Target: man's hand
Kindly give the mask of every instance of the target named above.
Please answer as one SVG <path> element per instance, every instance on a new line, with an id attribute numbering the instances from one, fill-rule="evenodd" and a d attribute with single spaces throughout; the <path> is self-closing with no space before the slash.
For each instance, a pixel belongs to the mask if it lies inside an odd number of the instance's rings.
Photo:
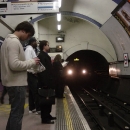
<path id="1" fill-rule="evenodd" d="M 37 58 L 34 58 L 36 64 L 39 64 L 40 63 L 40 59 L 36 57 Z"/>

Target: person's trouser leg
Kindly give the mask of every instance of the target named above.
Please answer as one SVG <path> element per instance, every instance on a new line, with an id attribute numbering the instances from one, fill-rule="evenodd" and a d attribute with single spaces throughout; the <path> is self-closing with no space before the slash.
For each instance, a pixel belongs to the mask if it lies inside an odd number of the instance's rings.
<path id="1" fill-rule="evenodd" d="M 29 92 L 29 110 L 32 110 L 36 108 L 36 111 L 39 111 L 40 110 L 39 101 L 38 93 L 38 89 L 37 85 L 38 85 L 37 77 L 33 74 L 28 73 L 28 78 Z"/>
<path id="2" fill-rule="evenodd" d="M 63 98 L 64 89 L 64 85 L 63 80 L 62 78 L 59 78 L 58 86 L 59 88 L 59 97 L 62 98 Z"/>
<path id="3" fill-rule="evenodd" d="M 3 89 L 1 98 L 1 102 L 3 105 L 4 101 L 4 96 L 6 95 L 7 91 L 5 86 L 3 86 Z"/>
<path id="4" fill-rule="evenodd" d="M 59 88 L 60 86 L 60 90 L 59 97 L 61 97 L 61 98 L 65 96 L 63 96 L 64 92 L 64 85 L 62 84 L 60 84 Z"/>
<path id="5" fill-rule="evenodd" d="M 17 86 L 13 87 L 6 87 L 7 89 L 7 91 L 9 95 L 11 103 L 11 109 L 9 118 L 7 123 L 6 130 L 21 130 L 22 128 L 22 120 L 24 112 L 24 106 L 25 102 L 26 90 L 25 86 Z"/>
<path id="6" fill-rule="evenodd" d="M 29 105 L 29 110 L 31 110 L 31 111 L 35 109 L 34 99 L 33 96 L 32 91 L 29 87 L 29 99 L 28 97 Z"/>
<path id="7" fill-rule="evenodd" d="M 46 121 L 50 120 L 51 115 L 50 115 L 52 107 L 52 104 L 49 105 L 43 104 L 41 106 L 41 115 L 42 121 Z"/>
<path id="8" fill-rule="evenodd" d="M 55 96 L 58 97 L 59 97 L 59 87 L 57 83 L 55 83 Z"/>
<path id="9" fill-rule="evenodd" d="M 42 104 L 41 107 L 41 117 L 42 121 L 46 121 L 49 114 L 48 111 L 48 106 L 46 104 Z"/>
<path id="10" fill-rule="evenodd" d="M 5 86 L 3 86 L 3 89 L 2 96 L 0 97 L 4 98 L 5 94 L 6 96 L 7 91 Z"/>

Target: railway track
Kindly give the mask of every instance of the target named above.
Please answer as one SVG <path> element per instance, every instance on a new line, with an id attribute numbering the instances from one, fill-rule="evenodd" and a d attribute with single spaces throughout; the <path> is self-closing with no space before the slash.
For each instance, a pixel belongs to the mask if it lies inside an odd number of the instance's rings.
<path id="1" fill-rule="evenodd" d="M 108 94 L 104 94 L 102 91 L 98 91 L 93 89 L 87 89 L 80 87 L 74 87 L 70 88 L 70 89 L 72 93 L 80 107 L 83 114 L 86 119 L 92 130 L 129 130 L 130 128 L 130 107 L 128 103 L 124 102 L 124 103 L 121 101 L 112 97 Z"/>

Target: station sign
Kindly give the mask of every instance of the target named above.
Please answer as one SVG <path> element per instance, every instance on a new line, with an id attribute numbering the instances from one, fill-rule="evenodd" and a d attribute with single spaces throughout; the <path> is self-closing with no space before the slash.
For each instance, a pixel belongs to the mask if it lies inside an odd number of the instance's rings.
<path id="1" fill-rule="evenodd" d="M 128 53 L 124 53 L 124 67 L 128 67 L 129 65 L 129 60 L 128 62 L 129 57 L 128 59 Z"/>
<path id="2" fill-rule="evenodd" d="M 58 2 L 45 2 L 29 1 L 18 1 L 16 2 L 0 2 L 0 15 L 11 14 L 34 14 L 49 13 L 54 13 L 59 12 Z"/>

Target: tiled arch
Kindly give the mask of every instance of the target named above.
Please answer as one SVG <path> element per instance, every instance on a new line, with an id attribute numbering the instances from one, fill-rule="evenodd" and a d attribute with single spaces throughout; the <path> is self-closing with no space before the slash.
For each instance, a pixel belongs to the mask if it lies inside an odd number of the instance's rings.
<path id="1" fill-rule="evenodd" d="M 100 28 L 102 25 L 100 23 L 93 19 L 89 17 L 82 14 L 80 14 L 78 13 L 65 11 L 60 13 L 63 15 L 66 15 L 73 16 L 83 19 L 89 21 L 94 24 Z M 56 13 L 52 13 L 50 14 L 44 14 L 37 17 L 31 20 L 31 23 L 33 23 L 45 18 L 51 17 L 52 16 L 56 16 Z"/>

